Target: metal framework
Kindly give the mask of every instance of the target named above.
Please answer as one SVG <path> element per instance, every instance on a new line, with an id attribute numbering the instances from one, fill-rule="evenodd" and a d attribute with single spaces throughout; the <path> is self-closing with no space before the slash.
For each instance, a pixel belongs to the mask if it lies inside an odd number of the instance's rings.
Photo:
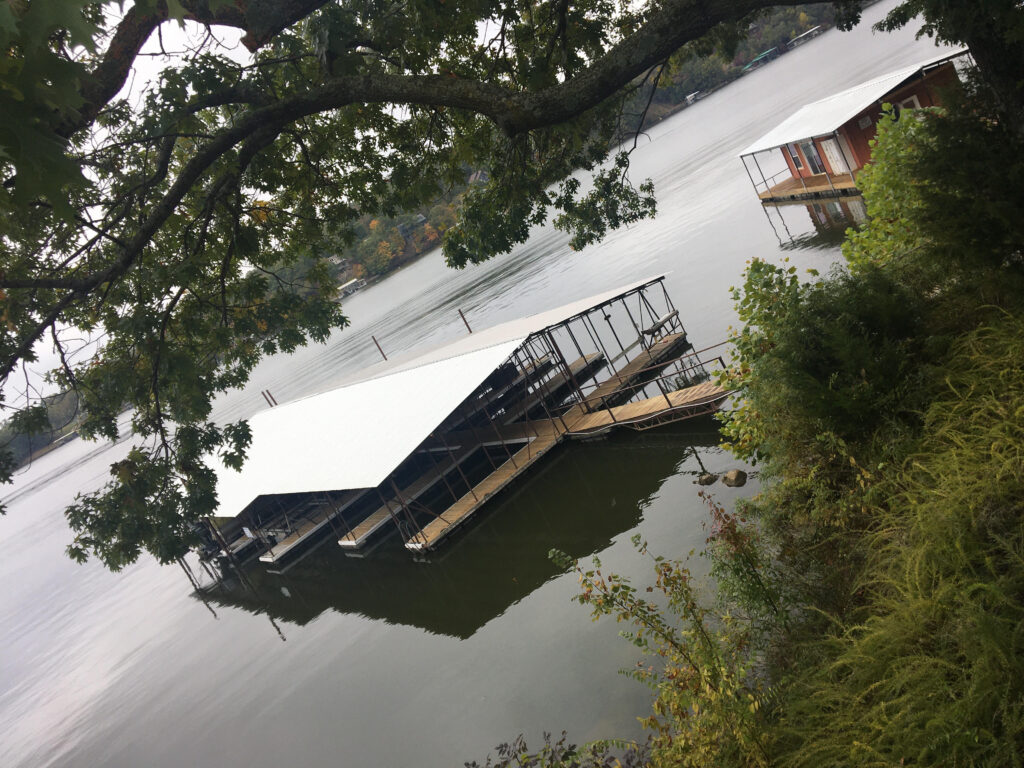
<path id="1" fill-rule="evenodd" d="M 421 554 L 431 549 L 509 483 L 530 468 L 563 438 L 588 437 L 622 426 L 640 430 L 712 412 L 729 393 L 709 382 L 708 364 L 724 365 L 721 357 L 703 358 L 712 348 L 694 351 L 662 277 L 658 277 L 602 300 L 527 336 L 416 448 L 378 487 L 336 493 L 324 492 L 287 499 L 280 497 L 246 509 L 244 528 L 264 552 L 262 559 L 274 562 L 301 550 L 303 526 L 329 530 L 349 552 L 358 549 L 390 521 L 409 549 Z M 231 559 L 240 550 L 219 530 L 208 551 Z"/>

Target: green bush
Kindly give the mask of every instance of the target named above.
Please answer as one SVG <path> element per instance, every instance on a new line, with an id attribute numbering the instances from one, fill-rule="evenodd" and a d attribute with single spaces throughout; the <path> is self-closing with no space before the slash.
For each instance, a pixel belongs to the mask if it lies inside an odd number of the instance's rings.
<path id="1" fill-rule="evenodd" d="M 876 508 L 878 523 L 866 543 L 868 555 L 858 590 L 867 597 L 857 615 L 814 644 L 827 647 L 829 662 L 802 671 L 787 691 L 781 730 L 792 750 L 782 764 L 797 766 L 846 765 L 1021 765 L 1024 754 L 1024 375 L 1024 319 L 1011 317 L 972 332 L 957 343 L 945 376 L 945 393 L 928 407 L 922 438 L 904 462 L 881 479 L 891 503 Z"/>

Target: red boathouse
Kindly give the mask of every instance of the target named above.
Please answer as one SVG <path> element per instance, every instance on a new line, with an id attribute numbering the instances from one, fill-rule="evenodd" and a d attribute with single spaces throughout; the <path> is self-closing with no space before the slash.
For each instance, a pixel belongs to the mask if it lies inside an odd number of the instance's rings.
<path id="1" fill-rule="evenodd" d="M 759 198 L 766 203 L 806 200 L 859 194 L 856 184 L 857 173 L 870 159 L 870 142 L 875 135 L 883 104 L 892 104 L 898 113 L 941 104 L 942 93 L 960 83 L 953 61 L 966 54 L 966 50 L 957 50 L 887 74 L 807 105 L 760 138 L 739 154 Z"/>

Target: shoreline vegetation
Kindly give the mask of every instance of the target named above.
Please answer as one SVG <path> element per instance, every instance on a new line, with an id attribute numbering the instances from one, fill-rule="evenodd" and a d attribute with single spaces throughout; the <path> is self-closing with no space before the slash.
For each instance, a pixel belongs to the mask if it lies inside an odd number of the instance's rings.
<path id="1" fill-rule="evenodd" d="M 1024 194 L 1020 187 L 1024 141 L 974 83 L 944 110 L 928 109 L 908 119 L 884 113 L 869 165 L 860 177 L 870 221 L 843 244 L 845 263 L 822 276 L 754 260 L 734 297 L 743 326 L 734 335 L 735 354 L 722 382 L 738 391 L 737 404 L 722 415 L 724 447 L 760 468 L 760 494 L 727 511 L 706 496 L 711 516 L 706 551 L 716 589 L 711 600 L 691 582 L 685 561 L 665 559 L 636 540 L 640 553 L 653 559 L 654 583 L 645 590 L 593 565 L 552 556 L 581 580 L 579 599 L 597 617 L 611 615 L 631 628 L 622 634 L 647 657 L 628 673 L 653 687 L 652 712 L 641 720 L 651 738 L 635 746 L 608 741 L 580 748 L 548 740 L 537 753 L 500 751 L 488 766 L 611 766 L 619 753 L 624 764 L 667 767 L 832 766 L 1016 766 L 1024 754 Z M 1004 148 L 999 166 L 991 164 L 991 146 Z"/>

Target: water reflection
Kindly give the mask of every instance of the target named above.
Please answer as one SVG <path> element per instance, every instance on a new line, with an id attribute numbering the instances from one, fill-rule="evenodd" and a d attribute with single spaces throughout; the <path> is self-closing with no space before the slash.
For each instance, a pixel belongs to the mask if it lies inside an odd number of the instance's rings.
<path id="1" fill-rule="evenodd" d="M 682 463 L 694 457 L 698 469 L 709 454 L 718 455 L 715 422 L 705 419 L 647 433 L 622 433 L 596 443 L 569 443 L 526 480 L 488 508 L 429 561 L 413 561 L 398 535 L 390 535 L 365 557 L 351 558 L 330 540 L 283 573 L 274 573 L 255 563 L 244 568 L 242 578 L 232 577 L 194 596 L 216 605 L 236 608 L 299 625 L 306 625 L 328 610 L 418 627 L 439 635 L 467 638 L 559 573 L 547 556 L 552 547 L 581 558 L 606 548 L 616 536 L 636 526 L 666 478 L 679 474 Z"/>
<path id="2" fill-rule="evenodd" d="M 783 250 L 806 250 L 836 248 L 842 244 L 849 228 L 858 229 L 867 221 L 867 212 L 862 196 L 850 196 L 840 198 L 810 202 L 801 202 L 770 204 L 763 205 L 765 215 Z"/>

